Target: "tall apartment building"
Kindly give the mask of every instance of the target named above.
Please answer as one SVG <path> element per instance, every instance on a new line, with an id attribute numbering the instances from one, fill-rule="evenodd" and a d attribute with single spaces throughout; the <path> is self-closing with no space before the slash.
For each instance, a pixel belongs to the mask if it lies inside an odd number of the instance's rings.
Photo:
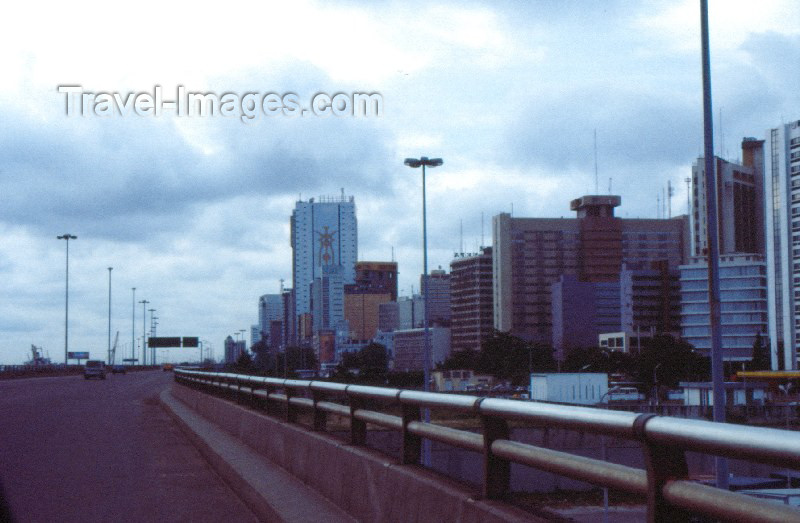
<path id="1" fill-rule="evenodd" d="M 762 166 L 763 162 L 763 142 L 752 138 L 745 138 L 742 143 L 743 164 L 737 164 L 714 156 L 716 176 L 718 241 L 720 254 L 745 253 L 753 253 L 764 254 L 764 217 L 763 208 L 764 190 Z M 705 161 L 701 156 L 692 166 L 693 203 L 692 208 L 692 256 L 702 256 L 706 254 L 707 244 L 707 219 Z"/>
<path id="2" fill-rule="evenodd" d="M 492 270 L 492 247 L 484 247 L 480 253 L 458 255 L 450 264 L 451 320 L 451 348 L 453 352 L 465 350 L 480 350 L 482 340 L 490 336 L 493 329 Z"/>
<path id="3" fill-rule="evenodd" d="M 768 283 L 768 310 L 772 365 L 772 369 L 798 369 L 797 347 L 800 342 L 800 120 L 768 130 L 764 150 L 764 183 L 766 196 L 766 248 Z"/>
<path id="4" fill-rule="evenodd" d="M 308 342 L 309 333 L 307 327 L 310 320 L 308 316 L 311 312 L 311 284 L 317 279 L 322 277 L 323 267 L 330 266 L 341 266 L 343 283 L 350 284 L 355 282 L 355 266 L 357 258 L 357 224 L 354 198 L 343 195 L 339 197 L 321 197 L 315 201 L 312 197 L 308 202 L 297 201 L 290 222 L 290 234 L 293 253 L 292 267 L 295 308 L 293 321 L 297 322 L 296 332 L 303 335 L 306 339 L 301 341 Z"/>
<path id="5" fill-rule="evenodd" d="M 766 265 L 761 254 L 721 254 L 719 262 L 721 332 L 723 359 L 727 361 L 749 361 L 752 357 L 753 346 L 757 335 L 765 335 L 767 327 L 767 288 Z M 681 336 L 701 352 L 709 355 L 711 347 L 711 338 L 708 296 L 708 269 L 705 257 L 693 257 L 690 263 L 680 267 L 681 301 Z"/>
<path id="6" fill-rule="evenodd" d="M 429 325 L 436 325 L 446 327 L 450 325 L 451 315 L 450 274 L 441 269 L 435 269 L 430 271 L 427 278 L 427 287 L 425 276 L 420 275 L 420 289 L 422 294 L 423 300 L 427 301 Z"/>
<path id="7" fill-rule="evenodd" d="M 493 295 L 495 328 L 538 343 L 551 344 L 553 340 L 552 321 L 551 285 L 563 275 L 572 275 L 585 282 L 618 282 L 622 264 L 650 263 L 663 260 L 669 268 L 676 269 L 682 263 L 688 250 L 687 220 L 685 216 L 668 219 L 623 219 L 614 216 L 614 208 L 620 205 L 621 197 L 612 195 L 589 195 L 572 201 L 570 207 L 577 212 L 577 218 L 514 218 L 505 212 L 493 218 Z"/>

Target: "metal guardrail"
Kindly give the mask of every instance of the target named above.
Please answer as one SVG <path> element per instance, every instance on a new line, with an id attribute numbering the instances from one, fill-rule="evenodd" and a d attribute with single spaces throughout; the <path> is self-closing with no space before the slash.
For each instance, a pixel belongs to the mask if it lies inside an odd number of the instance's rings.
<path id="1" fill-rule="evenodd" d="M 483 495 L 491 499 L 502 499 L 510 490 L 510 464 L 518 463 L 574 479 L 642 496 L 647 499 L 648 521 L 689 521 L 694 514 L 731 521 L 800 522 L 800 509 L 690 481 L 685 452 L 693 451 L 800 470 L 800 434 L 784 430 L 717 423 L 584 407 L 445 394 L 307 380 L 282 379 L 181 369 L 175 369 L 175 381 L 208 391 L 228 394 L 274 413 L 273 404 L 282 405 L 281 413 L 288 422 L 296 423 L 301 409 L 313 412 L 313 430 L 325 431 L 327 413 L 349 418 L 351 443 L 365 445 L 368 423 L 400 432 L 402 437 L 401 460 L 402 464 L 420 464 L 423 438 L 482 453 L 484 465 Z M 525 422 L 535 426 L 561 428 L 639 441 L 642 445 L 646 469 L 641 469 L 521 443 L 510 439 L 509 421 Z M 422 408 L 439 409 L 472 414 L 481 420 L 482 433 L 469 432 L 422 421 Z M 402 414 L 398 416 L 366 408 L 365 402 L 399 406 Z"/>

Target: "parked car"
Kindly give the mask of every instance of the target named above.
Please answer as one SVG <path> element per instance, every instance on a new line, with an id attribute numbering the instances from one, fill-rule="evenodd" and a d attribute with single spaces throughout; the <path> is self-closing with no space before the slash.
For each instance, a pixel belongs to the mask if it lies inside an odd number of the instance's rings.
<path id="1" fill-rule="evenodd" d="M 101 360 L 88 360 L 84 367 L 84 378 L 88 380 L 88 379 L 93 378 L 106 379 L 106 368 L 104 362 Z"/>
<path id="2" fill-rule="evenodd" d="M 126 367 L 125 365 L 115 364 L 117 365 L 113 365 L 111 370 L 112 374 L 125 374 L 126 372 Z"/>

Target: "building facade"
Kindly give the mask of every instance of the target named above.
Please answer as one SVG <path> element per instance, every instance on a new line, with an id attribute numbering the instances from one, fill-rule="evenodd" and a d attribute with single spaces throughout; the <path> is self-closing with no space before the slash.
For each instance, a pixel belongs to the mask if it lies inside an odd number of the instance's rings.
<path id="1" fill-rule="evenodd" d="M 762 167 L 763 163 L 763 142 L 752 138 L 745 138 L 742 143 L 744 161 L 742 165 L 714 157 L 716 176 L 718 242 L 720 254 L 743 253 L 753 253 L 764 254 L 764 191 Z M 693 204 L 692 209 L 692 256 L 702 256 L 707 254 L 707 197 L 704 158 L 699 157 L 692 167 Z"/>
<path id="2" fill-rule="evenodd" d="M 425 330 L 421 328 L 398 330 L 393 333 L 393 368 L 397 371 L 422 371 L 424 362 L 424 350 Z M 450 329 L 442 327 L 431 327 L 429 331 L 429 335 L 431 354 L 431 369 L 435 368 L 436 364 L 445 360 L 450 354 Z"/>
<path id="3" fill-rule="evenodd" d="M 428 319 L 429 325 L 437 325 L 447 327 L 450 325 L 451 315 L 450 274 L 441 269 L 434 269 L 429 272 L 427 279 L 427 283 L 424 275 L 420 275 L 420 288 L 422 292 L 423 300 L 427 301 L 428 315 Z"/>
<path id="4" fill-rule="evenodd" d="M 720 256 L 719 266 L 721 327 L 723 359 L 727 361 L 748 361 L 752 359 L 753 346 L 758 335 L 765 336 L 768 327 L 767 314 L 767 271 L 763 256 L 756 254 L 729 254 Z M 706 259 L 702 257 L 694 257 L 689 264 L 680 267 L 681 297 L 681 336 L 704 354 L 709 355 L 711 347 L 708 295 L 708 269 Z"/>
<path id="5" fill-rule="evenodd" d="M 339 197 L 323 197 L 297 202 L 290 221 L 290 235 L 293 258 L 292 262 L 294 298 L 295 304 L 294 320 L 297 324 L 296 332 L 306 334 L 306 343 L 309 333 L 300 323 L 300 316 L 312 313 L 311 284 L 323 276 L 323 267 L 332 266 L 341 266 L 343 283 L 350 284 L 355 282 L 355 266 L 357 259 L 357 224 L 354 198 L 343 195 Z"/>
<path id="6" fill-rule="evenodd" d="M 584 282 L 618 282 L 623 263 L 642 264 L 663 261 L 670 269 L 676 269 L 684 261 L 688 246 L 688 229 L 686 215 L 668 219 L 622 219 L 614 216 L 614 208 L 620 204 L 620 197 L 611 195 L 603 196 L 590 195 L 571 201 L 571 209 L 577 211 L 577 218 L 513 218 L 505 212 L 493 218 L 493 300 L 495 328 L 537 343 L 551 344 L 553 340 L 551 286 L 563 275 L 571 275 Z"/>
<path id="7" fill-rule="evenodd" d="M 797 347 L 800 342 L 800 120 L 768 130 L 764 150 L 764 181 L 766 197 L 766 252 L 768 279 L 769 336 L 770 340 L 772 369 L 797 370 Z"/>
<path id="8" fill-rule="evenodd" d="M 480 253 L 459 255 L 450 263 L 451 315 L 451 347 L 453 352 L 465 350 L 480 350 L 482 340 L 490 336 L 493 329 L 492 263 L 492 247 L 484 247 Z"/>

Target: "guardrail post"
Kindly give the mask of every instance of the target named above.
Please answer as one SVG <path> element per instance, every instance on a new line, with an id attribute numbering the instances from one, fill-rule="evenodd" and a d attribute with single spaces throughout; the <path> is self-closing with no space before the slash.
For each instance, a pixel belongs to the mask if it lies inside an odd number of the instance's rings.
<path id="1" fill-rule="evenodd" d="M 265 383 L 266 400 L 265 398 L 265 410 L 268 415 L 274 415 L 275 410 L 270 399 L 270 395 L 275 392 L 275 387 Z"/>
<path id="2" fill-rule="evenodd" d="M 351 439 L 351 444 L 356 445 L 365 445 L 366 443 L 367 426 L 366 422 L 357 419 L 354 415 L 355 411 L 362 407 L 362 401 L 356 398 L 349 397 L 350 413 Z"/>
<path id="3" fill-rule="evenodd" d="M 419 406 L 403 404 L 402 407 L 402 464 L 419 464 L 421 459 L 422 445 L 422 438 L 413 434 L 408 431 L 408 424 L 413 421 L 419 421 L 421 418 L 421 410 Z"/>
<path id="4" fill-rule="evenodd" d="M 510 463 L 506 460 L 499 458 L 492 453 L 491 448 L 492 444 L 495 440 L 508 439 L 510 433 L 507 420 L 489 416 L 481 416 L 483 426 L 484 444 L 484 478 L 483 495 L 489 499 L 502 499 L 509 490 L 510 482 Z"/>
<path id="5" fill-rule="evenodd" d="M 286 418 L 287 422 L 292 423 L 297 423 L 297 411 L 295 407 L 291 403 L 291 399 L 294 395 L 293 390 L 288 387 L 284 386 L 284 390 L 286 398 Z"/>
<path id="6" fill-rule="evenodd" d="M 689 475 L 685 454 L 683 450 L 676 447 L 652 444 L 647 441 L 646 424 L 656 414 L 642 414 L 634 420 L 633 431 L 636 437 L 642 442 L 648 482 L 647 503 L 648 522 L 652 523 L 671 522 L 679 523 L 691 520 L 692 514 L 680 508 L 671 505 L 663 498 L 663 488 L 668 481 L 679 479 L 688 479 Z"/>
<path id="7" fill-rule="evenodd" d="M 317 407 L 318 402 L 325 400 L 325 395 L 318 391 L 312 391 L 312 397 L 314 406 L 313 409 L 313 430 L 322 432 L 326 430 L 327 417 L 327 413 Z"/>

